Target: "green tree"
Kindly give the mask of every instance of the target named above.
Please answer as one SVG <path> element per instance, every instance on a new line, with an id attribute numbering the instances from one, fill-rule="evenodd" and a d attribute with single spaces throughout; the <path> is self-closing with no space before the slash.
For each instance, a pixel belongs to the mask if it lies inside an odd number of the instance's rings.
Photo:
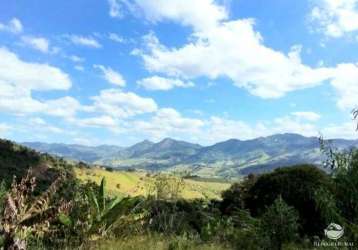
<path id="1" fill-rule="evenodd" d="M 329 193 L 333 192 L 333 186 L 331 178 L 324 172 L 313 165 L 300 165 L 291 167 L 277 169 L 271 173 L 261 175 L 249 191 L 248 197 L 245 202 L 247 207 L 251 212 L 253 216 L 261 216 L 265 211 L 267 207 L 272 205 L 276 198 L 281 195 L 283 200 L 290 206 L 292 206 L 298 211 L 301 235 L 307 234 L 309 236 L 322 235 L 324 229 L 327 225 L 325 215 L 320 209 L 315 195 L 317 190 L 324 189 Z"/>
<path id="2" fill-rule="evenodd" d="M 248 196 L 248 192 L 252 187 L 255 183 L 257 179 L 257 175 L 249 174 L 244 180 L 244 181 L 232 184 L 230 188 L 222 192 L 222 200 L 220 203 L 220 208 L 223 213 L 227 215 L 231 215 L 236 212 L 235 211 L 243 209 L 246 207 L 245 200 L 247 200 Z"/>
<path id="3" fill-rule="evenodd" d="M 284 243 L 289 243 L 297 238 L 298 228 L 298 215 L 296 211 L 293 207 L 288 206 L 283 200 L 281 196 L 279 196 L 263 215 L 262 218 L 262 224 L 261 226 L 262 234 L 270 239 L 270 249 L 281 250 Z"/>

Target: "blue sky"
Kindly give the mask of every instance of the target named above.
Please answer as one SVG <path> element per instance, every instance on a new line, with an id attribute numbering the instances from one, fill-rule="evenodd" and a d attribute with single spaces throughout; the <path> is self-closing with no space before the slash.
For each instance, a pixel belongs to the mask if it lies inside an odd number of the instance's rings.
<path id="1" fill-rule="evenodd" d="M 0 4 L 0 136 L 18 141 L 35 141 L 76 143 L 93 145 L 104 144 L 129 145 L 144 139 L 156 141 L 169 137 L 200 143 L 206 145 L 232 138 L 246 139 L 278 133 L 291 132 L 311 136 L 321 133 L 327 138 L 358 138 L 349 112 L 358 104 L 358 0 L 308 0 L 298 1 L 276 0 L 217 0 L 171 0 L 45 1 L 3 0 Z"/>

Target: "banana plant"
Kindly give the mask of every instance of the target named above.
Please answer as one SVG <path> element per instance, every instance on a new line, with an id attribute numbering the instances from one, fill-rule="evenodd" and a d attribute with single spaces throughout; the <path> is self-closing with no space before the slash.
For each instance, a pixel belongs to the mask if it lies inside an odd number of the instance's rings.
<path id="1" fill-rule="evenodd" d="M 90 199 L 94 208 L 94 212 L 93 216 L 94 220 L 92 231 L 101 231 L 101 233 L 104 233 L 105 231 L 110 225 L 106 225 L 106 224 L 110 224 L 105 219 L 109 212 L 122 200 L 118 197 L 117 197 L 113 199 L 110 199 L 109 195 L 108 197 L 105 191 L 106 187 L 106 179 L 103 177 L 100 184 L 98 192 L 96 192 L 93 190 L 90 191 L 89 196 Z"/>
<path id="2" fill-rule="evenodd" d="M 90 232 L 93 236 L 96 234 L 104 235 L 112 228 L 121 223 L 119 222 L 124 219 L 130 220 L 134 223 L 143 220 L 146 214 L 142 212 L 140 208 L 143 203 L 143 199 L 140 197 L 131 197 L 119 198 L 119 197 L 112 199 L 105 193 L 106 187 L 106 179 L 102 178 L 98 191 L 91 190 L 89 194 L 94 213 L 92 217 L 94 220 L 91 227 Z"/>

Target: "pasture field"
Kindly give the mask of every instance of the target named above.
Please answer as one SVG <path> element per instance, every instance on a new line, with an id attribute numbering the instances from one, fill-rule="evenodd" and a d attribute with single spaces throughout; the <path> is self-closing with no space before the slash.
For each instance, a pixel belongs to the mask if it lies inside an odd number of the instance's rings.
<path id="1" fill-rule="evenodd" d="M 83 181 L 92 181 L 99 183 L 104 176 L 106 180 L 108 192 L 113 195 L 120 196 L 136 196 L 143 195 L 145 196 L 149 194 L 150 183 L 155 179 L 155 175 L 140 171 L 131 172 L 127 171 L 110 171 L 99 168 L 84 169 L 76 168 L 75 171 L 77 178 Z M 206 199 L 220 199 L 221 195 L 221 192 L 230 187 L 230 183 L 226 183 L 221 181 L 209 180 L 211 181 L 204 180 L 184 179 L 184 187 L 181 193 L 181 196 L 186 199 L 193 199 L 197 198 Z"/>

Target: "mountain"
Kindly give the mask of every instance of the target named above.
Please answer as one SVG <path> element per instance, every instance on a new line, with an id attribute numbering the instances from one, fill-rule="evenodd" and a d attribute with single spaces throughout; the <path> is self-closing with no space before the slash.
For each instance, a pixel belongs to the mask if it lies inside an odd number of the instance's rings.
<path id="1" fill-rule="evenodd" d="M 319 139 L 316 137 L 307 137 L 297 134 L 278 134 L 266 137 L 261 137 L 249 140 L 242 140 L 232 139 L 209 146 L 204 147 L 200 145 L 168 138 L 156 143 L 145 140 L 130 147 L 124 148 L 113 146 L 105 146 L 91 147 L 76 145 L 35 143 L 26 143 L 24 144 L 42 152 L 46 152 L 77 160 L 120 168 L 137 168 L 155 171 L 158 170 L 166 171 L 179 170 L 186 170 L 190 171 L 194 174 L 210 177 L 216 176 L 230 178 L 249 174 L 266 172 L 278 167 L 296 164 L 307 163 L 321 165 L 323 158 L 320 148 Z M 330 141 L 337 149 L 347 149 L 351 147 L 358 147 L 358 140 L 351 140 L 335 139 Z"/>
<path id="2" fill-rule="evenodd" d="M 104 158 L 109 157 L 119 152 L 124 148 L 117 146 L 105 145 L 97 146 L 93 147 L 73 144 L 49 143 L 33 142 L 25 142 L 21 144 L 23 145 L 36 150 L 40 152 L 52 154 L 69 159 L 91 163 L 97 160 Z"/>
<path id="3" fill-rule="evenodd" d="M 163 169 L 183 162 L 189 157 L 195 155 L 202 146 L 169 138 L 166 138 L 156 144 L 147 140 L 136 144 L 121 151 L 111 157 L 104 158 L 94 163 L 98 164 L 126 168 L 141 168 L 153 170 Z"/>

